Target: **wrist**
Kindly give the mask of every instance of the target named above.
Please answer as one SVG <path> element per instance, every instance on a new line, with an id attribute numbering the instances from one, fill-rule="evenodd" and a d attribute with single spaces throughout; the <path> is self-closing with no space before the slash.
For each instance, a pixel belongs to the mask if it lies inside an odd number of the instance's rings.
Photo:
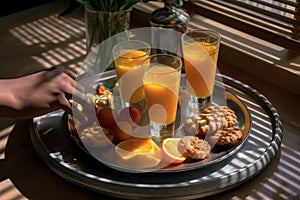
<path id="1" fill-rule="evenodd" d="M 18 80 L 17 82 L 16 79 L 8 79 L 4 80 L 0 80 L 0 87 L 2 91 L 0 94 L 0 106 L 10 108 L 14 110 L 21 110 L 22 108 L 22 99 L 21 101 L 19 97 L 18 99 L 18 92 L 16 88 L 15 89 L 15 84 L 18 84 Z"/>

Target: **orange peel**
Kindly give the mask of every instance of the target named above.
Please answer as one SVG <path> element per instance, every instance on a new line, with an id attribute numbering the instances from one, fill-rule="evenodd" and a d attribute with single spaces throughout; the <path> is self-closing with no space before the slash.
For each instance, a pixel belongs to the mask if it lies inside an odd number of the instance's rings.
<path id="1" fill-rule="evenodd" d="M 115 158 L 117 163 L 124 166 L 137 169 L 145 169 L 152 168 L 158 165 L 161 161 L 161 157 L 160 148 L 149 138 L 133 138 L 122 141 L 117 146 L 116 144 L 115 151 Z"/>
<path id="2" fill-rule="evenodd" d="M 164 159 L 169 163 L 174 164 L 179 164 L 185 161 L 186 159 L 186 157 L 181 154 L 177 147 L 179 142 L 182 139 L 180 138 L 167 138 L 165 139 L 164 139 L 161 145 Z"/>

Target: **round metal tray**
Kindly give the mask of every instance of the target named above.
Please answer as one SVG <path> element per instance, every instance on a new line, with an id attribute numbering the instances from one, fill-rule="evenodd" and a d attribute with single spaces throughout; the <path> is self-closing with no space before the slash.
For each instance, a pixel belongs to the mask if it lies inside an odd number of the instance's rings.
<path id="1" fill-rule="evenodd" d="M 248 110 L 244 103 L 237 98 L 234 94 L 229 91 L 225 91 L 224 86 L 219 76 L 214 88 L 213 103 L 218 102 L 218 105 L 225 105 L 232 109 L 237 117 L 237 126 L 242 130 L 242 138 L 237 144 L 231 147 L 221 149 L 216 147 L 211 150 L 209 157 L 204 159 L 194 160 L 191 159 L 179 164 L 173 164 L 169 165 L 163 161 L 157 166 L 150 168 L 136 168 L 123 165 L 115 160 L 114 156 L 114 152 L 116 144 L 113 144 L 108 147 L 102 148 L 94 148 L 87 143 L 83 143 L 80 138 L 77 131 L 71 128 L 75 126 L 73 120 L 70 119 L 71 116 L 65 113 L 61 120 L 68 121 L 68 125 L 70 132 L 70 134 L 75 143 L 86 155 L 94 158 L 114 169 L 127 172 L 138 173 L 148 172 L 159 173 L 177 172 L 209 167 L 211 165 L 221 162 L 236 153 L 246 140 L 249 134 L 251 125 L 251 118 Z M 185 76 L 183 73 L 181 80 L 180 97 L 179 101 L 180 109 L 177 110 L 177 116 L 175 124 L 176 129 L 175 132 L 176 137 L 182 137 L 186 134 L 183 128 L 183 124 L 190 114 L 188 106 L 189 101 L 188 94 L 185 83 Z M 106 74 L 101 77 L 89 77 L 78 82 L 87 90 L 84 90 L 93 93 L 99 82 L 104 85 L 111 91 L 115 90 L 116 76 L 106 76 Z M 121 110 L 120 102 L 120 97 L 118 93 L 114 93 L 114 110 Z M 73 119 L 77 116 L 72 116 Z M 205 140 L 209 140 L 207 137 Z"/>
<path id="2" fill-rule="evenodd" d="M 208 167 L 184 171 L 163 173 L 131 173 L 119 171 L 102 164 L 97 160 L 89 156 L 78 147 L 70 136 L 67 123 L 67 120 L 62 120 L 64 113 L 63 111 L 58 111 L 39 117 L 33 119 L 31 126 L 31 136 L 33 144 L 39 154 L 50 168 L 65 179 L 82 186 L 111 196 L 126 198 L 181 198 L 194 198 L 203 197 L 222 192 L 238 185 L 258 174 L 270 161 L 274 157 L 280 146 L 282 137 L 282 131 L 281 124 L 278 113 L 268 100 L 257 91 L 244 84 L 224 75 L 218 75 L 223 79 L 225 90 L 237 97 L 246 107 L 250 115 L 251 121 L 251 127 L 246 140 L 235 152 L 220 162 L 214 163 Z M 112 74 L 108 73 L 107 77 Z"/>

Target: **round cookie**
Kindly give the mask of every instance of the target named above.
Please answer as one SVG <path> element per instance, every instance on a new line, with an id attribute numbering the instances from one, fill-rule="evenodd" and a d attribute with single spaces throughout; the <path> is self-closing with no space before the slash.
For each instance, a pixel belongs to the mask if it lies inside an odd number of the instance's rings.
<path id="1" fill-rule="evenodd" d="M 209 122 L 211 121 L 223 123 L 221 124 L 222 128 L 224 128 L 231 127 L 237 123 L 237 118 L 233 110 L 226 106 L 210 106 L 208 107 L 200 113 L 200 117 L 205 119 Z M 220 130 L 220 127 L 219 128 Z"/>
<path id="2" fill-rule="evenodd" d="M 184 156 L 188 158 L 197 159 L 204 159 L 208 157 L 209 157 L 210 152 L 211 148 L 209 144 L 205 141 L 194 136 L 184 136 L 179 142 L 177 147 L 179 152 Z"/>
<path id="3" fill-rule="evenodd" d="M 84 129 L 80 132 L 79 136 L 83 144 L 96 148 L 102 147 L 106 147 L 112 144 L 113 136 L 109 131 L 105 131 L 98 125 L 94 125 Z"/>
<path id="4" fill-rule="evenodd" d="M 197 116 L 191 116 L 193 117 L 187 119 L 185 123 L 184 128 L 185 132 L 189 135 L 196 136 L 203 138 L 208 134 L 214 133 L 221 129 L 234 126 L 237 122 L 237 118 L 233 110 L 226 106 L 210 106 L 205 109 Z"/>
<path id="5" fill-rule="evenodd" d="M 240 128 L 236 127 L 228 127 L 221 130 L 218 130 L 215 134 L 210 137 L 210 142 L 218 146 L 233 146 L 237 144 L 241 139 L 243 134 Z"/>

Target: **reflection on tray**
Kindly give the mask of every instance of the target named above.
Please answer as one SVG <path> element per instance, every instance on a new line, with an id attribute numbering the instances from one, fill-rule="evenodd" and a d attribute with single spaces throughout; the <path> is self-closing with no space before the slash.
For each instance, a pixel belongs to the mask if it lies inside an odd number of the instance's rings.
<path id="1" fill-rule="evenodd" d="M 238 81 L 224 75 L 220 75 L 224 82 L 227 93 L 227 106 L 235 111 L 239 122 L 239 126 L 243 128 L 243 140 L 235 147 L 231 149 L 223 156 L 211 161 L 207 159 L 207 164 L 203 163 L 183 163 L 179 165 L 171 166 L 167 169 L 162 169 L 153 173 L 126 173 L 125 170 L 132 172 L 136 172 L 136 170 L 124 168 L 117 170 L 117 165 L 108 167 L 109 163 L 105 165 L 100 162 L 92 156 L 88 155 L 88 151 L 84 150 L 83 146 L 74 143 L 75 140 L 71 137 L 68 128 L 68 115 L 61 111 L 50 113 L 33 119 L 30 129 L 32 143 L 38 153 L 47 165 L 51 169 L 66 180 L 97 192 L 108 194 L 115 197 L 142 198 L 200 198 L 223 192 L 234 187 L 247 180 L 252 178 L 262 171 L 273 159 L 280 147 L 282 136 L 282 131 L 281 124 L 277 111 L 265 97 L 250 87 Z M 116 76 L 114 72 L 109 72 L 104 75 L 107 81 Z M 95 79 L 86 80 L 87 84 L 94 84 L 99 80 L 99 76 L 93 78 Z M 251 129 L 249 130 L 250 122 L 251 121 Z M 111 86 L 115 83 L 113 79 Z M 155 187 L 155 193 L 152 192 Z M 248 114 L 250 113 L 251 120 Z"/>
<path id="2" fill-rule="evenodd" d="M 109 118 L 114 117 L 120 113 L 113 113 L 115 110 L 110 108 L 113 103 L 106 103 L 112 101 L 105 99 L 106 104 L 98 100 L 98 111 L 105 112 L 105 117 L 100 118 L 96 115 L 97 120 L 80 123 L 72 116 L 68 116 L 68 124 L 71 135 L 77 146 L 88 156 L 94 157 L 101 162 L 115 169 L 128 172 L 176 172 L 196 169 L 209 166 L 215 163 L 220 162 L 228 158 L 236 152 L 246 140 L 250 129 L 250 116 L 248 111 L 244 104 L 234 95 L 230 92 L 226 92 L 226 102 L 227 106 L 212 106 L 203 114 L 196 117 L 198 118 L 183 116 L 185 120 L 185 125 L 177 124 L 176 138 L 157 144 L 147 137 L 145 129 L 139 130 L 139 126 L 126 127 L 126 124 L 119 130 L 115 130 L 116 124 L 109 124 Z M 190 147 L 192 142 L 195 148 L 202 150 L 201 154 L 193 153 L 194 147 L 180 151 L 177 144 Z M 128 136 L 126 133 L 130 132 L 134 134 L 139 133 L 139 137 Z M 226 124 L 221 120 L 222 116 L 226 120 Z M 136 121 L 134 117 L 132 120 L 138 123 L 143 119 Z M 206 149 L 202 147 L 205 142 Z M 142 131 L 144 134 L 140 139 Z M 238 132 L 238 138 L 235 132 Z M 183 113 L 180 113 L 182 118 Z"/>

